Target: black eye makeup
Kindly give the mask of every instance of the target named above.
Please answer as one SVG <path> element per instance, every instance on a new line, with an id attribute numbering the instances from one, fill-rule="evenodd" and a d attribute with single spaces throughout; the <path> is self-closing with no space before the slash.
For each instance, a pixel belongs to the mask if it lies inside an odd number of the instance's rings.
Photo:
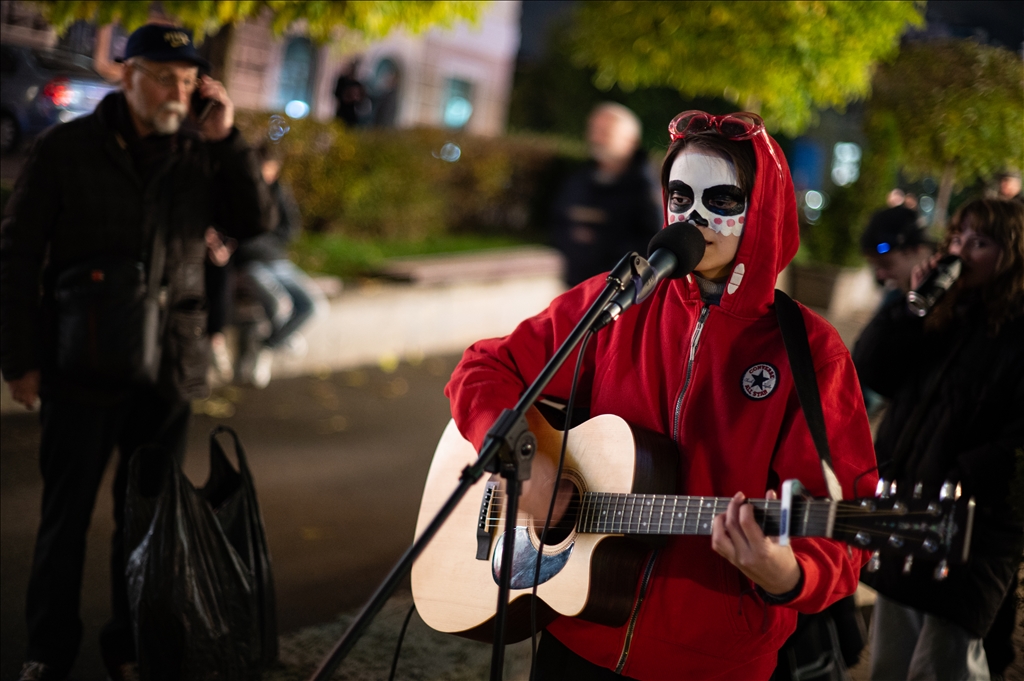
<path id="1" fill-rule="evenodd" d="M 702 202 L 709 211 L 717 215 L 726 216 L 732 216 L 742 214 L 746 207 L 746 199 L 744 193 L 737 185 L 719 185 L 705 189 L 702 198 Z"/>
<path id="2" fill-rule="evenodd" d="M 694 204 L 694 196 L 693 189 L 687 184 L 678 180 L 668 182 L 668 211 L 675 213 L 683 213 L 691 209 Z"/>

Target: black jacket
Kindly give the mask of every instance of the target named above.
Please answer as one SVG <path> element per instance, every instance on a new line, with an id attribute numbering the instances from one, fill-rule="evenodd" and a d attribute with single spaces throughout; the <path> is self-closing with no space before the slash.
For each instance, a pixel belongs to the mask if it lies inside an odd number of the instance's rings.
<path id="1" fill-rule="evenodd" d="M 265 262 L 288 259 L 288 245 L 298 237 L 302 230 L 302 221 L 301 214 L 289 188 L 278 181 L 269 186 L 269 191 L 278 211 L 277 225 L 270 231 L 240 243 L 233 259 L 234 264 L 241 265 L 254 261 Z"/>
<path id="2" fill-rule="evenodd" d="M 853 350 L 853 359 L 865 385 L 891 400 L 875 439 L 881 477 L 897 481 L 899 496 L 909 496 L 920 481 L 924 499 L 936 498 L 945 479 L 961 483 L 963 496 L 975 498 L 977 506 L 968 564 L 952 566 L 948 579 L 938 583 L 931 578 L 935 563 L 916 559 L 910 576 L 901 575 L 902 559 L 883 554 L 882 568 L 876 573 L 864 572 L 861 579 L 891 599 L 950 620 L 978 637 L 984 636 L 998 611 L 1024 547 L 1024 523 L 1011 495 L 1019 493 L 1019 475 L 1024 469 L 1024 315 L 1004 324 L 997 336 L 990 336 L 980 301 L 962 306 L 947 329 L 927 331 L 922 320 L 908 313 L 902 296 L 881 309 L 865 329 Z M 914 427 L 914 410 L 923 403 L 923 415 Z M 908 428 L 905 456 L 897 445 Z M 937 381 L 929 399 L 925 393 L 932 375 Z"/>
<path id="3" fill-rule="evenodd" d="M 566 283 L 573 286 L 593 276 L 611 270 L 627 252 L 635 251 L 646 257 L 649 242 L 662 226 L 663 218 L 658 184 L 652 177 L 645 152 L 638 149 L 624 173 L 609 183 L 600 182 L 597 165 L 592 162 L 569 178 L 562 188 L 553 210 L 552 224 L 554 245 L 566 256 Z"/>
<path id="4" fill-rule="evenodd" d="M 0 234 L 0 368 L 8 381 L 34 369 L 42 370 L 44 396 L 62 391 L 87 396 L 95 386 L 72 385 L 55 370 L 53 285 L 62 272 L 82 263 L 111 258 L 148 263 L 153 234 L 161 220 L 166 225 L 167 253 L 163 279 L 167 295 L 161 386 L 188 400 L 205 392 L 206 360 L 204 266 L 206 251 L 204 232 L 210 226 L 239 239 L 268 230 L 276 212 L 254 156 L 236 129 L 223 141 L 208 143 L 184 129 L 172 138 L 163 138 L 163 153 L 151 153 L 153 139 L 134 141 L 123 93 L 110 93 L 92 114 L 52 128 L 37 140 L 5 208 Z"/>

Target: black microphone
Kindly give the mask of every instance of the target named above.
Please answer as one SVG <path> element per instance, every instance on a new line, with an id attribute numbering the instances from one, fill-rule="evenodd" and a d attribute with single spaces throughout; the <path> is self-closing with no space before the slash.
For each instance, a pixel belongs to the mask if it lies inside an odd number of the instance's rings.
<path id="1" fill-rule="evenodd" d="M 634 272 L 631 283 L 613 297 L 593 326 L 593 331 L 597 331 L 616 319 L 626 309 L 645 300 L 662 280 L 686 277 L 703 258 L 706 245 L 704 238 L 693 222 L 687 221 L 674 223 L 659 231 L 649 243 L 649 260 L 634 254 L 633 267 Z"/>
<path id="2" fill-rule="evenodd" d="M 929 275 L 918 287 L 907 294 L 907 305 L 909 310 L 918 317 L 924 317 L 958 279 L 962 271 L 962 260 L 958 256 L 950 254 L 941 258 Z"/>

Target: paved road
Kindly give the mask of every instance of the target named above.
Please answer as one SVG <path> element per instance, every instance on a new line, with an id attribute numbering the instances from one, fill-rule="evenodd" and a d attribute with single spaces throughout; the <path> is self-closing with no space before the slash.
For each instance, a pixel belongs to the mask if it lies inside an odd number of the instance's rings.
<path id="1" fill-rule="evenodd" d="M 405 363 L 389 374 L 377 368 L 274 381 L 266 390 L 242 389 L 219 391 L 218 398 L 205 403 L 193 422 L 185 473 L 199 486 L 207 478 L 206 435 L 214 424 L 225 423 L 237 430 L 247 450 L 267 528 L 276 580 L 280 632 L 284 633 L 333 619 L 337 614 L 362 605 L 411 541 L 422 487 L 435 444 L 449 418 L 448 403 L 442 391 L 457 357 L 428 358 L 415 367 Z M 24 594 L 39 511 L 41 483 L 37 467 L 38 423 L 33 414 L 3 415 L 0 436 L 0 679 L 16 678 L 25 649 Z M 107 551 L 112 530 L 111 471 L 107 473 L 90 529 L 82 607 L 85 635 L 74 678 L 83 681 L 105 679 L 96 643 L 108 613 Z"/>

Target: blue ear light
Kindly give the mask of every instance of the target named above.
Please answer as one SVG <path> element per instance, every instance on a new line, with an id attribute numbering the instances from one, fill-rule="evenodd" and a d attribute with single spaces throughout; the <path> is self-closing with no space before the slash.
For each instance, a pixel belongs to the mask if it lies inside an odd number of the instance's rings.
<path id="1" fill-rule="evenodd" d="M 888 252 L 892 249 L 888 242 L 880 242 L 876 247 L 876 249 L 879 254 L 883 254 Z"/>

